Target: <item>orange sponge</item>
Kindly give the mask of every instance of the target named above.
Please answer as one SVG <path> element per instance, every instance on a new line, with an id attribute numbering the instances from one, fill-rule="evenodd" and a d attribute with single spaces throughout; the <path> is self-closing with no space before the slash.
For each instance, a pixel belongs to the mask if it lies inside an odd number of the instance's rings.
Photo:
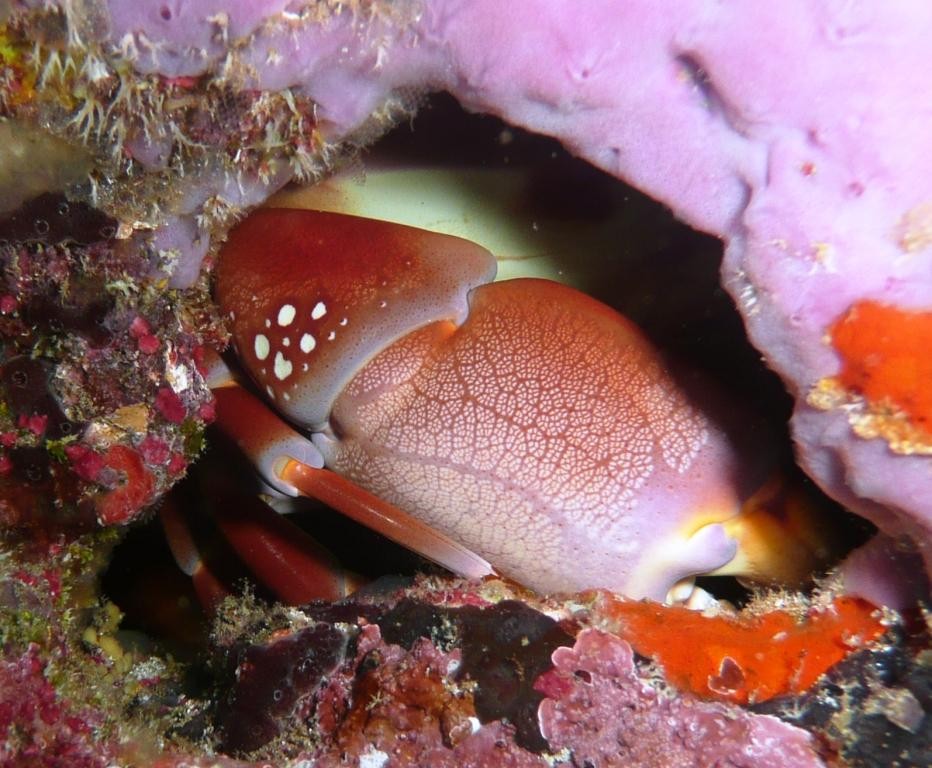
<path id="1" fill-rule="evenodd" d="M 846 389 L 859 393 L 874 405 L 887 401 L 907 414 L 915 427 L 932 435 L 932 312 L 911 312 L 873 301 L 862 301 L 855 304 L 829 329 L 833 345 L 842 357 L 843 367 L 837 379 Z"/>
<path id="2" fill-rule="evenodd" d="M 779 695 L 800 693 L 808 689 L 822 674 L 853 651 L 884 633 L 877 608 L 858 598 L 838 597 L 828 607 L 811 610 L 802 622 L 788 612 L 779 610 L 752 617 L 709 617 L 690 609 L 647 602 L 626 601 L 606 593 L 599 593 L 597 613 L 609 618 L 610 629 L 630 643 L 637 653 L 652 658 L 662 666 L 667 680 L 673 685 L 701 696 L 745 704 L 763 701 Z"/>

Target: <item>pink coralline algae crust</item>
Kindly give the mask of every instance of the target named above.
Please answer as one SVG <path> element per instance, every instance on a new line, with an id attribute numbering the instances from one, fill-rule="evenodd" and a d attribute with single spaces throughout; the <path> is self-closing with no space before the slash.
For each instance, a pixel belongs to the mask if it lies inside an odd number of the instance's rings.
<path id="1" fill-rule="evenodd" d="M 317 102 L 319 119 L 331 137 L 349 135 L 392 95 L 411 88 L 449 90 L 467 107 L 559 139 L 575 153 L 658 198 L 694 227 L 720 236 L 727 246 L 722 279 L 743 314 L 750 336 L 797 400 L 793 426 L 802 465 L 828 493 L 893 536 L 908 535 L 918 543 L 927 565 L 932 564 L 932 498 L 929 456 L 894 454 L 883 439 L 858 436 L 852 426 L 858 410 L 810 399 L 818 384 L 840 372 L 840 359 L 824 338 L 829 327 L 859 300 L 873 299 L 906 310 L 929 310 L 932 267 L 928 180 L 932 175 L 932 84 L 928 79 L 932 8 L 921 0 L 890 5 L 803 0 L 768 5 L 690 0 L 671 5 L 649 2 L 542 3 L 535 0 L 436 0 L 422 4 L 371 5 L 371 13 L 333 12 L 322 22 L 311 14 L 283 14 L 281 2 L 254 4 L 189 3 L 156 17 L 126 0 L 110 0 L 113 40 L 134 42 L 141 69 L 169 74 L 198 74 L 229 65 L 224 44 L 240 36 L 234 58 L 260 88 L 291 88 Z"/>
<path id="2" fill-rule="evenodd" d="M 101 768 L 113 764 L 116 751 L 113 746 L 100 739 L 97 730 L 103 720 L 98 713 L 76 709 L 60 697 L 55 687 L 45 676 L 45 660 L 38 647 L 33 645 L 20 655 L 0 658 L 0 766 L 33 766 L 37 768 L 56 768 L 61 765 L 70 768 Z"/>
<path id="3" fill-rule="evenodd" d="M 571 747 L 575 764 L 605 767 L 638 766 L 642 768 L 701 768 L 712 765 L 733 768 L 812 768 L 825 765 L 814 751 L 811 735 L 770 716 L 752 716 L 736 708 L 666 694 L 637 676 L 631 647 L 619 638 L 593 629 L 582 630 L 573 648 L 560 648 L 553 654 L 554 670 L 540 677 L 536 686 L 548 696 L 540 706 L 540 729 L 553 748 Z"/>
<path id="4" fill-rule="evenodd" d="M 200 452 L 202 430 L 210 416 L 210 393 L 197 368 L 198 353 L 206 343 L 223 344 L 205 295 L 190 297 L 183 312 L 177 312 L 172 294 L 141 290 L 150 266 L 145 256 L 116 238 L 116 222 L 86 205 L 47 193 L 0 220 L 0 295 L 14 300 L 0 303 L 0 524 L 10 528 L 81 528 L 96 520 L 104 525 L 123 524 L 135 518 L 183 473 L 189 461 Z"/>

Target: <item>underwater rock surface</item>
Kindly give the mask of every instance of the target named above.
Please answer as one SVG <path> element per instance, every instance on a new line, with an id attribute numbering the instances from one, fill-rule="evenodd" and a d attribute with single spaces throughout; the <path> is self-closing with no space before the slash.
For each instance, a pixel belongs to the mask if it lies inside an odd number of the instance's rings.
<path id="1" fill-rule="evenodd" d="M 631 648 L 621 639 L 592 629 L 580 632 L 572 649 L 562 648 L 554 653 L 555 670 L 537 683 L 548 694 L 540 709 L 541 731 L 554 748 L 573 745 L 574 762 L 581 765 L 682 767 L 716 765 L 774 768 L 781 766 L 824 766 L 814 752 L 811 736 L 799 731 L 794 732 L 774 717 L 743 718 L 722 705 L 702 704 L 684 697 L 669 699 L 637 677 Z"/>
<path id="2" fill-rule="evenodd" d="M 854 653 L 835 667 L 812 689 L 798 697 L 777 699 L 753 707 L 754 711 L 775 714 L 814 733 L 843 764 L 863 768 L 878 765 L 919 768 L 932 763 L 932 654 L 930 650 L 930 626 L 926 621 L 909 622 L 893 631 L 888 643 Z"/>
<path id="3" fill-rule="evenodd" d="M 515 599 L 482 605 L 479 591 L 435 592 L 417 588 L 384 604 L 346 602 L 331 606 L 307 606 L 290 619 L 311 624 L 303 629 L 278 628 L 266 641 L 250 641 L 248 631 L 223 650 L 237 663 L 221 675 L 218 713 L 224 752 L 257 757 L 286 754 L 324 766 L 344 764 L 347 755 L 369 756 L 380 765 L 457 766 L 629 765 L 634 766 L 823 766 L 814 739 L 806 732 L 770 716 L 748 714 L 735 705 L 675 693 L 635 659 L 631 646 L 613 634 L 590 628 L 579 631 L 564 607 L 556 610 L 564 616 L 560 622 Z M 320 743 L 308 754 L 308 744 Z"/>
<path id="4" fill-rule="evenodd" d="M 125 524 L 164 493 L 199 452 L 204 425 L 213 419 L 210 394 L 197 369 L 197 358 L 207 341 L 220 339 L 207 304 L 195 298 L 179 312 L 172 296 L 147 281 L 147 260 L 117 238 L 117 221 L 81 202 L 69 202 L 64 195 L 44 193 L 0 220 L 0 301 L 0 445 L 0 523 L 8 528 L 87 529 L 96 521 L 104 525 Z"/>

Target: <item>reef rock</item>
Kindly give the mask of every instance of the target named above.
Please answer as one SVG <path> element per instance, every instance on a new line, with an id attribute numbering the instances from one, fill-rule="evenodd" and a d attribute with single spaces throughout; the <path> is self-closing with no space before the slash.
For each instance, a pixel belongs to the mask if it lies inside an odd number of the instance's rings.
<path id="1" fill-rule="evenodd" d="M 723 705 L 699 702 L 686 697 L 674 698 L 650 686 L 636 674 L 631 647 L 623 640 L 597 630 L 585 630 L 578 635 L 574 648 L 559 648 L 553 655 L 555 669 L 536 683 L 548 695 L 540 709 L 541 731 L 555 749 L 573 744 L 574 763 L 583 765 L 685 768 L 714 765 L 753 768 L 801 768 L 825 765 L 815 753 L 811 736 L 769 716 L 749 717 Z"/>

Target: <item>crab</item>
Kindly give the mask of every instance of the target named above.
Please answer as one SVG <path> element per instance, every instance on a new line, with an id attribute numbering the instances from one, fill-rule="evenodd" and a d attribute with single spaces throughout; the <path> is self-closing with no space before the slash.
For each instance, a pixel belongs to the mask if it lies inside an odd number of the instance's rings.
<path id="1" fill-rule="evenodd" d="M 216 357 L 209 378 L 217 399 L 217 426 L 245 452 L 272 494 L 315 498 L 459 575 L 476 579 L 493 573 L 545 594 L 602 588 L 633 598 L 687 600 L 698 573 L 790 582 L 806 578 L 825 550 L 808 508 L 782 480 L 769 451 L 742 433 L 744 414 L 700 378 L 675 374 L 634 323 L 579 291 L 545 279 L 524 278 L 495 282 L 496 262 L 491 253 L 471 241 L 397 224 L 331 212 L 266 207 L 251 214 L 233 229 L 218 258 L 215 297 L 232 330 L 233 347 L 248 381 Z M 258 519 L 234 533 L 245 551 L 261 540 L 265 571 L 296 547 L 286 530 L 273 534 Z M 309 558 L 315 581 L 333 565 L 327 556 L 311 548 Z M 322 596 L 337 595 L 345 588 L 334 581 L 320 588 Z M 190 572 L 197 558 L 182 554 Z"/>

